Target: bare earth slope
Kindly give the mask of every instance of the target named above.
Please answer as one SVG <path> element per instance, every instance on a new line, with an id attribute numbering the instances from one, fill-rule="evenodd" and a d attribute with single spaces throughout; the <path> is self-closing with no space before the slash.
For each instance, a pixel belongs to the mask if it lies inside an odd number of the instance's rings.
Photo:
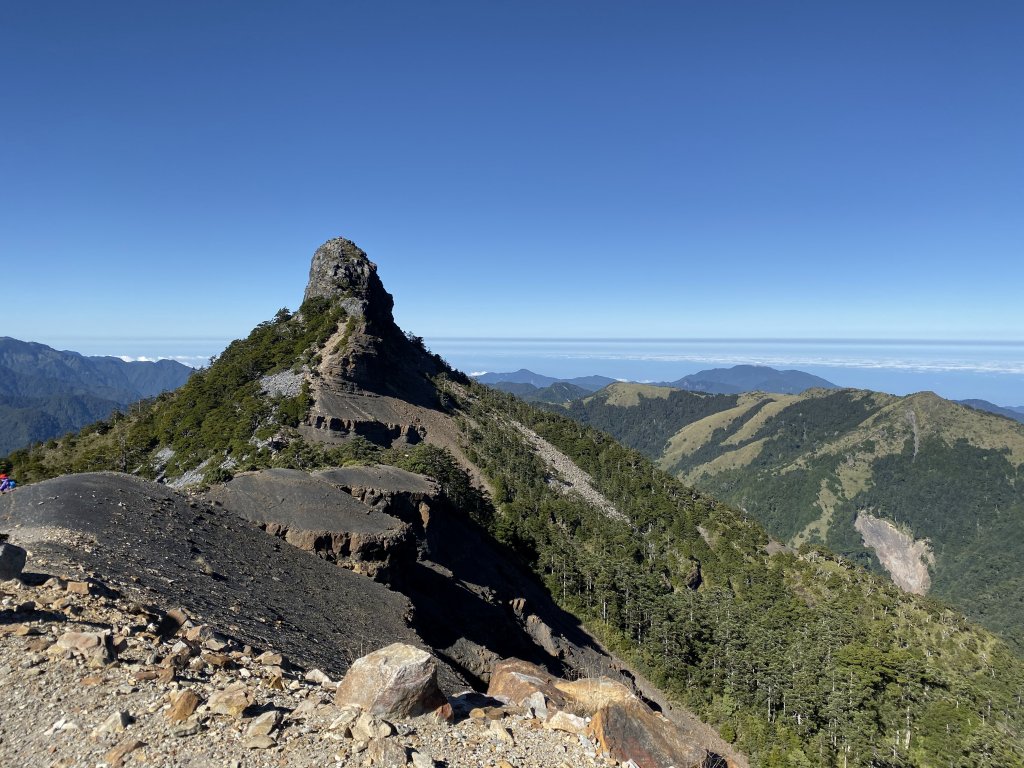
<path id="1" fill-rule="evenodd" d="M 318 667 L 337 678 L 363 650 L 398 641 L 423 644 L 405 620 L 412 614 L 409 600 L 379 584 L 307 554 L 273 538 L 237 516 L 138 478 L 108 472 L 63 477 L 26 487 L 0 498 L 0 525 L 32 553 L 73 570 L 96 571 L 105 577 L 138 585 L 164 604 L 181 606 L 189 614 L 226 629 L 243 642 L 260 647 L 285 648 L 290 655 L 310 667 Z M 455 674 L 446 674 L 449 687 L 460 685 Z"/>

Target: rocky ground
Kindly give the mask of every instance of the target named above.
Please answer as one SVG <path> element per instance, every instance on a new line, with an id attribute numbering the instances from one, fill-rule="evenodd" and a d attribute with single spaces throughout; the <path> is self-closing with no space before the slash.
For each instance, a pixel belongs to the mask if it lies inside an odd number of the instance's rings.
<path id="1" fill-rule="evenodd" d="M 336 684 L 320 671 L 294 667 L 274 649 L 250 647 L 208 625 L 193 623 L 186 614 L 145 602 L 151 595 L 132 584 L 118 584 L 75 573 L 57 575 L 50 563 L 33 560 L 25 582 L 15 579 L 0 583 L 0 753 L 6 766 L 105 766 L 136 765 L 189 766 L 449 766 L 456 768 L 616 765 L 615 761 L 598 757 L 596 744 L 585 737 L 549 728 L 527 708 L 503 706 L 471 691 L 451 698 L 455 717 L 450 724 L 430 717 L 389 722 L 375 717 L 365 724 L 333 701 Z"/>

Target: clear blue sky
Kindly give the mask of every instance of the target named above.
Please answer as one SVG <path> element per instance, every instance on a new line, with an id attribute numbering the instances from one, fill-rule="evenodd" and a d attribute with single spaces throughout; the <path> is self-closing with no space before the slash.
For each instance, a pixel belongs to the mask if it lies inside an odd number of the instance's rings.
<path id="1" fill-rule="evenodd" d="M 867 338 L 1024 338 L 1024 44 L 1024 4 L 1017 2 L 592 2 L 41 2 L 0 4 L 0 268 L 4 274 L 0 334 L 99 353 L 98 337 L 117 355 L 124 338 L 201 337 L 221 346 L 302 297 L 311 253 L 324 239 L 341 234 L 354 240 L 377 262 L 403 328 L 426 336 L 863 337 Z"/>

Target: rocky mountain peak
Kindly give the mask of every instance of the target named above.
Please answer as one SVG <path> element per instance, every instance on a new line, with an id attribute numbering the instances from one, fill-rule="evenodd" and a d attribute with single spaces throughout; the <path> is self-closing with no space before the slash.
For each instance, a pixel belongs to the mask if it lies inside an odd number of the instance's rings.
<path id="1" fill-rule="evenodd" d="M 304 300 L 324 298 L 339 302 L 346 316 L 337 332 L 321 350 L 322 358 L 314 388 L 315 412 L 313 420 L 324 424 L 366 421 L 366 413 L 354 414 L 349 407 L 336 401 L 334 395 L 358 393 L 390 396 L 431 408 L 437 406 L 437 393 L 430 378 L 445 367 L 425 349 L 421 339 L 405 334 L 395 323 L 392 312 L 394 301 L 377 274 L 377 267 L 357 245 L 348 239 L 338 237 L 323 243 L 313 254 Z M 398 431 L 406 432 L 411 425 L 403 424 Z"/>
<path id="2" fill-rule="evenodd" d="M 347 239 L 339 237 L 327 241 L 315 251 L 311 264 L 304 300 L 316 297 L 334 298 L 341 297 L 343 306 L 349 315 L 363 316 L 374 320 L 392 322 L 393 297 L 387 292 L 377 274 L 377 267 L 355 243 Z"/>

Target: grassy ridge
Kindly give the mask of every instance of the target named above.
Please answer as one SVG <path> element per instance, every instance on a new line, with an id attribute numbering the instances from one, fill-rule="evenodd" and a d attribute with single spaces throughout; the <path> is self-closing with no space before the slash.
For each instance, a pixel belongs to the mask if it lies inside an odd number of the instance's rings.
<path id="1" fill-rule="evenodd" d="M 564 411 L 573 418 L 603 430 L 654 459 L 666 470 L 745 510 L 762 522 L 771 535 L 797 546 L 805 542 L 822 543 L 851 560 L 882 573 L 882 567 L 853 525 L 860 509 L 909 529 L 916 539 L 928 539 L 935 556 L 931 594 L 950 601 L 973 618 L 998 631 L 1018 647 L 1024 647 L 1024 582 L 1018 564 L 1024 560 L 1024 494 L 1020 492 L 1024 462 L 1024 427 L 1012 421 L 969 409 L 926 392 L 904 398 L 853 390 L 813 390 L 800 396 L 750 395 L 732 407 L 714 395 L 687 402 L 686 393 L 675 393 L 667 400 L 640 398 L 634 408 L 617 407 L 615 397 L 599 394 L 573 403 Z M 672 398 L 682 402 L 669 408 Z"/>

